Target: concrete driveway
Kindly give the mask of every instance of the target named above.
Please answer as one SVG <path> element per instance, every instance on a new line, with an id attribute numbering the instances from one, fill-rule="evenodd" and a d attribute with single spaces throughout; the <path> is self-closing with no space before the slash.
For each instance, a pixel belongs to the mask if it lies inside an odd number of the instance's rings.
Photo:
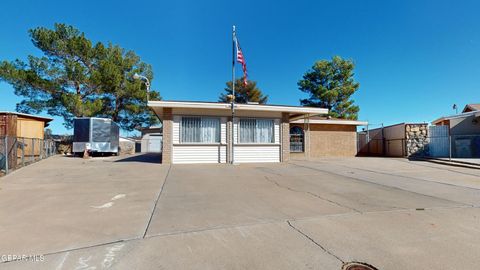
<path id="1" fill-rule="evenodd" d="M 102 158 L 87 160 L 77 158 L 55 157 L 39 162 L 0 179 L 0 261 L 0 269 L 341 269 L 345 262 L 355 261 L 366 262 L 380 269 L 478 269 L 480 260 L 480 170 L 451 167 L 423 162 L 413 162 L 402 159 L 360 158 L 295 161 L 285 164 L 214 165 L 161 165 L 156 156 L 136 156 L 128 158 Z M 42 255 L 35 259 L 5 262 L 9 255 Z"/>

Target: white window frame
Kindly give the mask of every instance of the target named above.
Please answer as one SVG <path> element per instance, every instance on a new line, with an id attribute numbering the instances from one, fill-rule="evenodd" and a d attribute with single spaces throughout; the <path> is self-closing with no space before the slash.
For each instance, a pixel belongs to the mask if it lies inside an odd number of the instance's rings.
<path id="1" fill-rule="evenodd" d="M 240 117 L 242 118 L 238 118 L 237 125 L 237 130 L 236 134 L 237 138 L 237 143 L 246 145 L 250 144 L 259 145 L 276 145 L 275 138 L 275 129 L 276 122 L 275 124 L 275 119 L 269 118 L 264 118 Z M 240 133 L 241 135 L 241 121 L 246 119 L 250 119 L 255 120 L 255 122 L 258 120 L 268 120 L 272 122 L 272 134 L 270 142 L 243 142 L 242 143 Z M 254 138 L 255 140 L 256 136 L 254 133 Z"/>
<path id="2" fill-rule="evenodd" d="M 190 115 L 180 116 L 179 127 L 179 144 L 184 144 L 188 145 L 192 144 L 205 145 L 212 145 L 212 144 L 216 145 L 220 145 L 221 143 L 222 138 L 221 129 L 221 117 L 203 116 Z M 183 118 L 197 118 L 201 119 L 200 122 L 203 119 L 214 119 L 218 121 L 218 128 L 217 132 L 218 138 L 219 139 L 214 142 L 185 142 L 183 136 Z"/>

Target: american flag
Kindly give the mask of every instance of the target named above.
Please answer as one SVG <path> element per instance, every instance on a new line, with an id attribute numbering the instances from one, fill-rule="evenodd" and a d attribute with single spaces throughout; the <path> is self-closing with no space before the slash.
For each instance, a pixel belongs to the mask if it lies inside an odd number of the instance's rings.
<path id="1" fill-rule="evenodd" d="M 237 53 L 237 62 L 242 64 L 242 68 L 244 75 L 244 85 L 247 86 L 247 70 L 245 58 L 242 51 L 239 43 L 238 38 L 235 37 Z"/>

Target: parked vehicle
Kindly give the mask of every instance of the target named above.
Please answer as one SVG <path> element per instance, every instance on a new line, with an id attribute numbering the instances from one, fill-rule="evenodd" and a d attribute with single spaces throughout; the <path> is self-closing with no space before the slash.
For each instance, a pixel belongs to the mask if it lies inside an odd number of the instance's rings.
<path id="1" fill-rule="evenodd" d="M 74 118 L 74 125 L 73 152 L 75 154 L 83 153 L 86 150 L 91 153 L 103 153 L 118 154 L 119 146 L 119 126 L 109 118 L 96 118 L 92 117 L 90 118 Z"/>

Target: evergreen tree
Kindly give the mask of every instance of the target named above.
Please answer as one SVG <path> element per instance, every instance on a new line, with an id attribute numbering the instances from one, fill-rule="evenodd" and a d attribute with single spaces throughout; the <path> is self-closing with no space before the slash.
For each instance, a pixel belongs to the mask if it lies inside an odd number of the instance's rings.
<path id="1" fill-rule="evenodd" d="M 265 104 L 268 100 L 268 96 L 263 94 L 260 89 L 256 87 L 256 82 L 248 80 L 245 86 L 243 78 L 235 80 L 235 102 L 238 103 L 257 102 L 261 104 Z M 225 93 L 222 93 L 219 98 L 219 102 L 231 102 L 227 95 L 232 95 L 232 82 L 228 81 L 226 84 L 226 88 L 224 89 Z"/>
<path id="2" fill-rule="evenodd" d="M 126 51 L 118 46 L 110 44 L 105 45 L 100 42 L 94 44 L 86 38 L 85 34 L 72 26 L 61 24 L 55 24 L 53 30 L 42 27 L 31 29 L 29 33 L 34 46 L 42 51 L 43 57 L 37 57 L 29 54 L 27 63 L 20 60 L 0 62 L 0 79 L 13 85 L 16 95 L 23 97 L 22 101 L 17 104 L 17 111 L 27 113 L 39 113 L 46 110 L 47 114 L 64 117 L 66 127 L 71 127 L 73 117 L 110 117 L 125 130 L 132 130 L 144 126 L 148 126 L 158 121 L 155 116 L 146 105 L 146 92 L 145 85 L 141 82 L 132 78 L 134 73 L 143 74 L 151 80 L 153 76 L 151 66 L 141 61 L 139 57 L 132 51 Z M 159 92 L 151 91 L 150 100 L 160 99 Z"/>
<path id="3" fill-rule="evenodd" d="M 338 56 L 334 56 L 331 61 L 323 60 L 316 62 L 311 69 L 306 72 L 298 83 L 299 89 L 305 93 L 309 94 L 309 98 L 300 100 L 301 104 L 305 106 L 320 107 L 329 109 L 329 116 L 336 118 L 352 119 L 356 120 L 358 117 L 359 107 L 355 105 L 351 97 L 359 88 L 359 84 L 354 79 L 354 63 L 350 60 L 345 60 Z"/>

